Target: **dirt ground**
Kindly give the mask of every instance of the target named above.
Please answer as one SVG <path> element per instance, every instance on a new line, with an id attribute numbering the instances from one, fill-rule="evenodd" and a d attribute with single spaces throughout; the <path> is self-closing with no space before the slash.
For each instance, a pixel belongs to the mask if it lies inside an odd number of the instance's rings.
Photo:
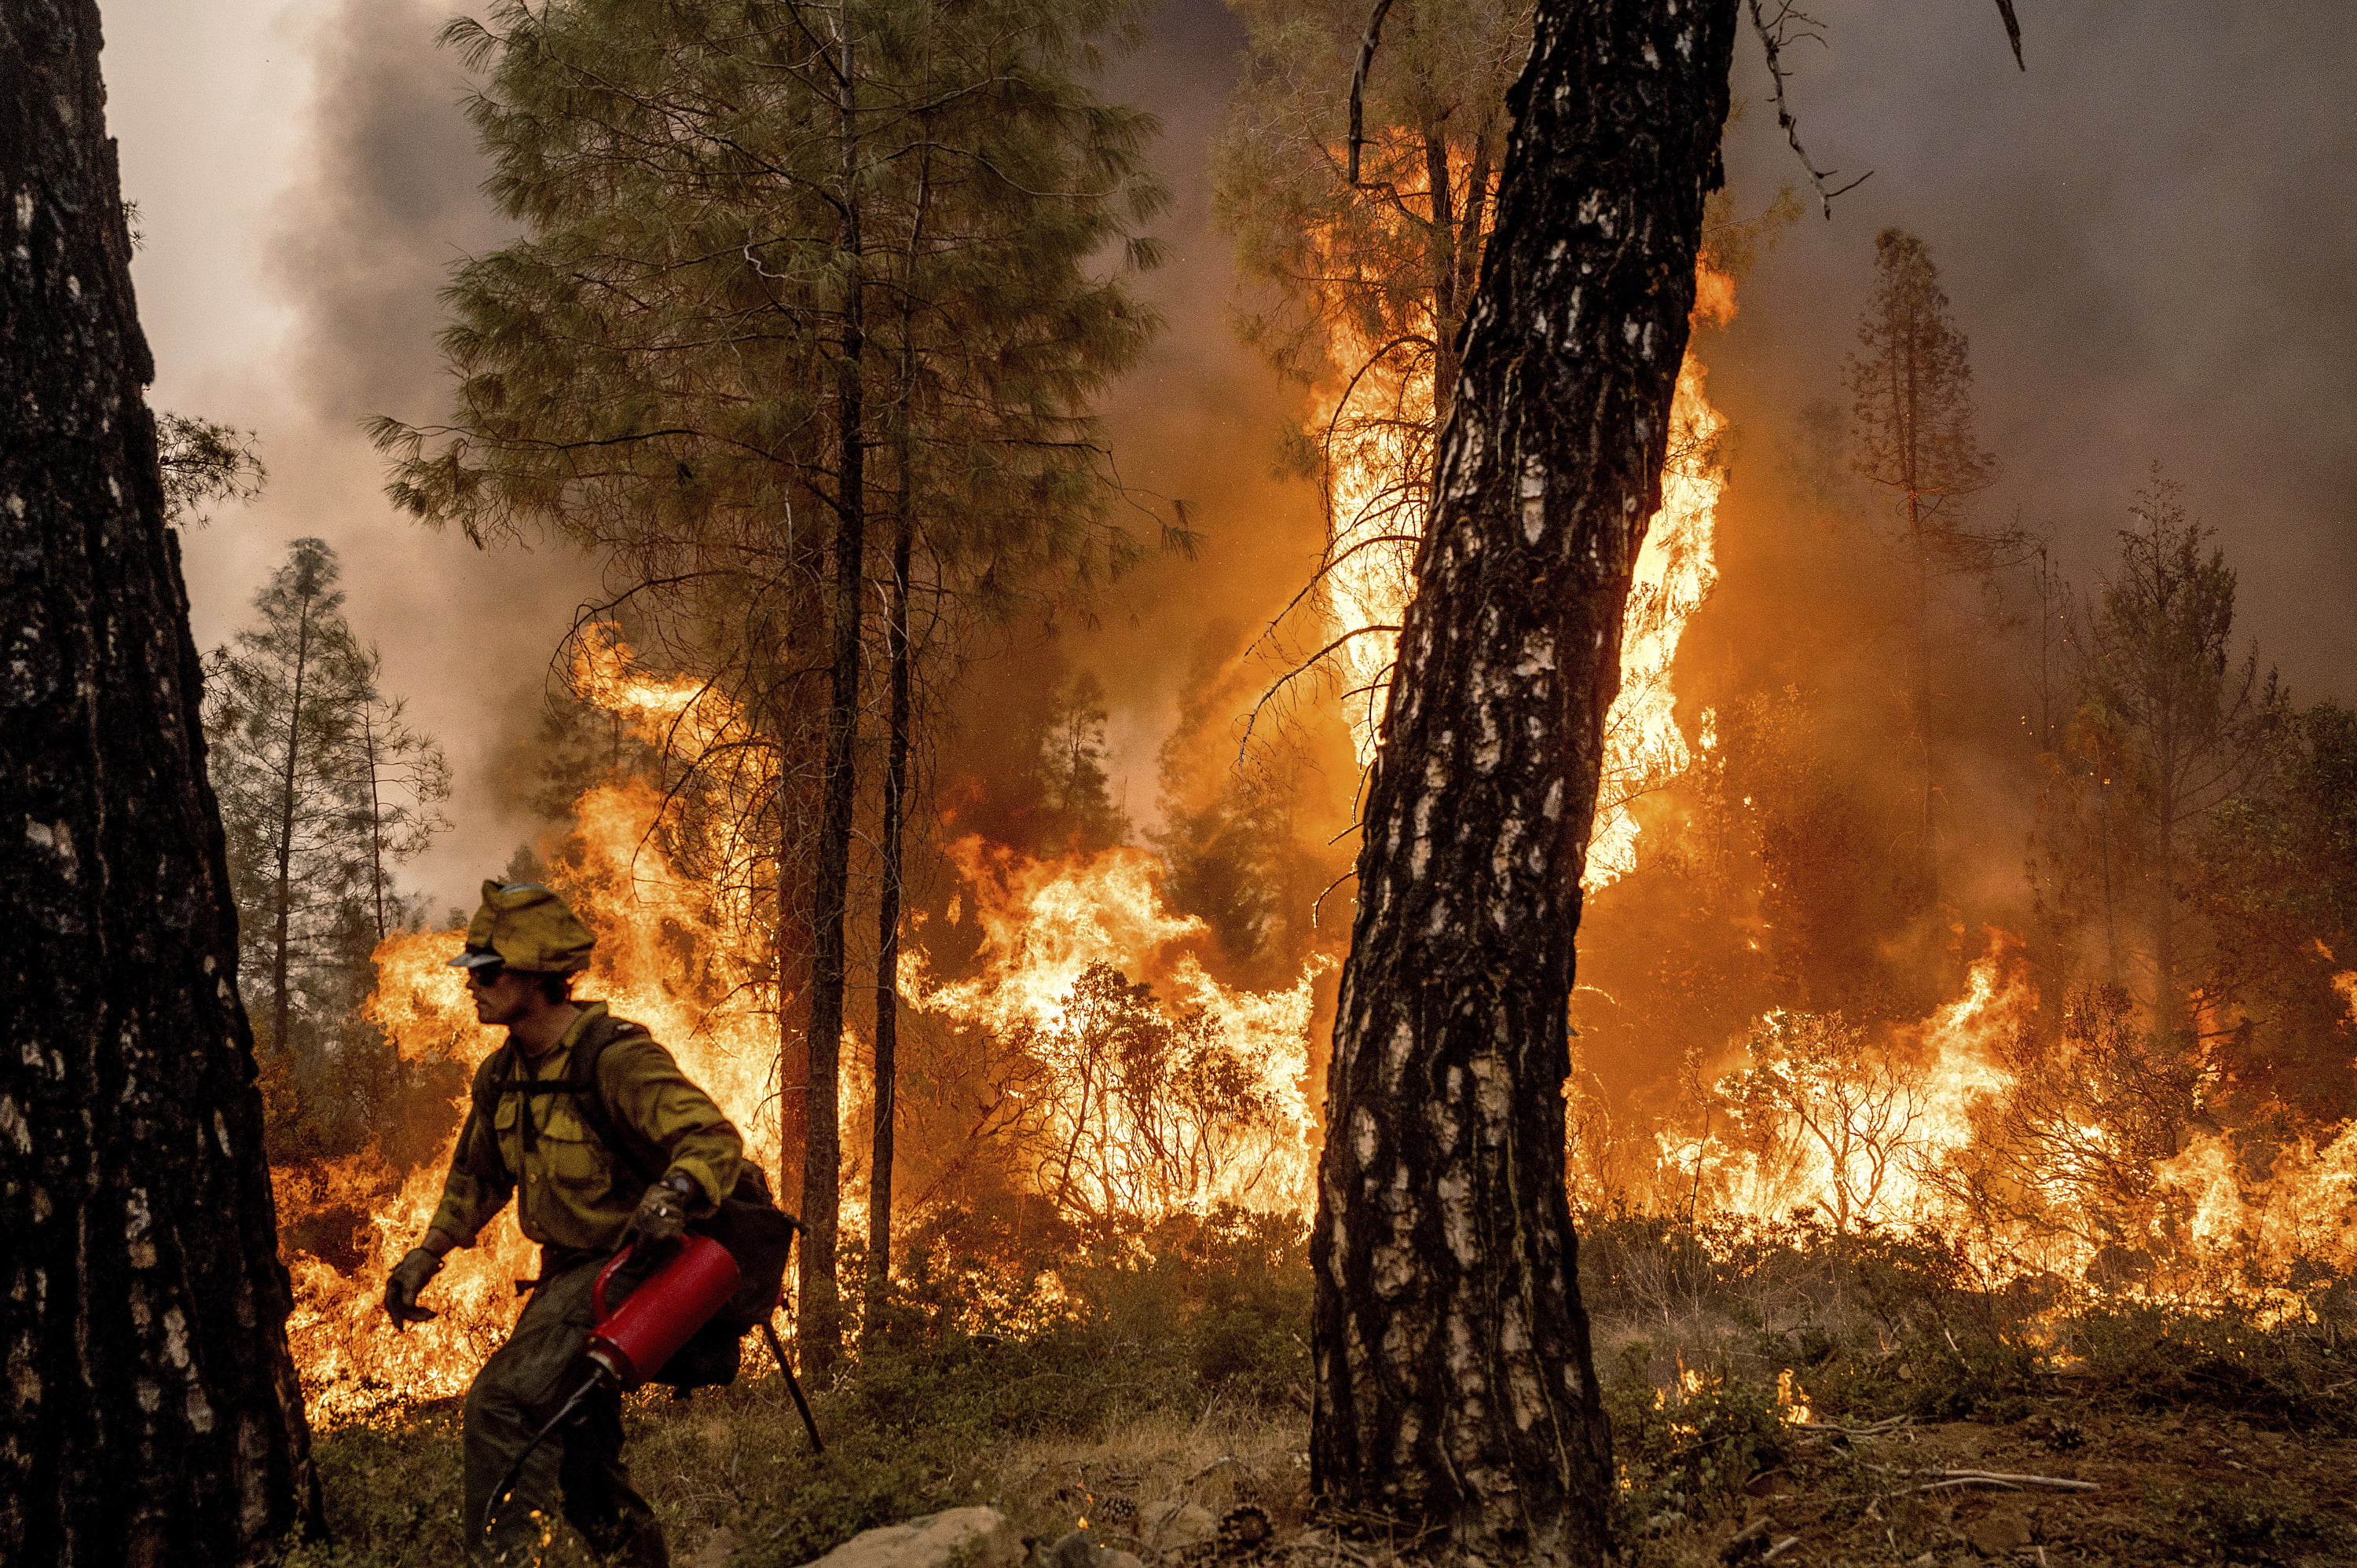
<path id="1" fill-rule="evenodd" d="M 1764 1540 L 1731 1559 L 1757 1558 L 1790 1540 L 1773 1561 L 1791 1563 L 1903 1563 L 1930 1565 L 1988 1558 L 2102 1568 L 2183 1563 L 2284 1564 L 2312 1568 L 2357 1563 L 2357 1443 L 2261 1428 L 2219 1411 L 2196 1409 L 2124 1416 L 2064 1395 L 2007 1426 L 1967 1422 L 1845 1429 L 1832 1423 L 1802 1432 L 1787 1464 L 1749 1482 L 1745 1523 L 1765 1520 Z M 2010 1484 L 1964 1481 L 1945 1473 L 1974 1472 L 2082 1483 L 2084 1490 L 2025 1479 Z"/>
<path id="2" fill-rule="evenodd" d="M 2255 1568 L 2346 1568 L 2357 1563 L 2357 1442 L 2267 1429 L 2212 1408 L 2126 1415 L 2064 1391 L 2010 1424 L 1824 1422 L 1796 1429 L 1786 1461 L 1751 1478 L 1728 1513 L 1623 1540 L 1623 1561 L 1635 1568 L 1697 1568 L 1765 1562 L 1786 1565 L 1901 1564 L 1920 1568 L 1995 1562 L 2061 1568 L 2143 1568 L 2165 1564 L 2244 1564 Z M 1028 1527 L 1046 1534 L 1085 1520 L 1102 1544 L 1153 1563 L 1282 1563 L 1287 1568 L 1390 1568 L 1407 1560 L 1395 1543 L 1342 1537 L 1305 1519 L 1307 1473 L 1292 1423 L 1211 1424 L 1193 1430 L 1140 1431 L 1112 1449 L 1036 1444 L 1009 1455 L 1006 1494 Z M 1191 1503 L 1199 1536 L 1156 1526 Z M 1964 1478 L 1959 1472 L 2018 1478 L 2009 1482 Z"/>

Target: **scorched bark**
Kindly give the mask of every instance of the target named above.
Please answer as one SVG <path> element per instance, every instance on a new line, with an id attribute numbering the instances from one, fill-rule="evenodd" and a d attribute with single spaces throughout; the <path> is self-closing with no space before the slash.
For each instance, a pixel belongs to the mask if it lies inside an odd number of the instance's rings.
<path id="1" fill-rule="evenodd" d="M 235 990 L 236 933 L 218 814 L 203 769 L 198 667 L 144 387 L 153 370 L 134 308 L 114 149 L 104 133 L 95 0 L 0 0 L 0 904 L 10 922 L 0 960 L 0 1563 L 53 1566 L 256 1562 L 318 1508 L 299 1391 L 284 1334 L 290 1289 L 279 1263 L 250 1031 Z"/>
<path id="2" fill-rule="evenodd" d="M 1516 118 L 1451 412 L 1366 811 L 1353 938 L 1339 1006 L 1313 1255 L 1317 1283 L 1312 1484 L 1330 1507 L 1382 1513 L 1437 1530 L 1459 1552 L 1498 1561 L 1596 1563 L 1604 1556 L 1611 1482 L 1609 1437 L 1595 1383 L 1565 1183 L 1564 1080 L 1579 889 L 1632 565 L 1659 495 L 1672 394 L 1685 344 L 1705 197 L 1716 185 L 1736 11 L 1733 0 L 1567 0 L 1540 6 L 1532 57 L 1509 102 Z"/>

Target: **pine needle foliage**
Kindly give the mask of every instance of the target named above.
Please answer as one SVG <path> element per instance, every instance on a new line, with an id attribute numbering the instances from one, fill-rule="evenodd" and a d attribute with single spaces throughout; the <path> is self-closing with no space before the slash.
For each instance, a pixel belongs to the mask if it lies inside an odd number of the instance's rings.
<path id="1" fill-rule="evenodd" d="M 1139 228 L 1167 199 L 1140 160 L 1154 121 L 1090 92 L 1101 40 L 1132 35 L 1127 0 L 804 3 L 584 0 L 538 6 L 503 0 L 486 21 L 454 21 L 445 37 L 488 81 L 470 109 L 495 170 L 486 188 L 527 236 L 457 269 L 443 346 L 458 386 L 455 417 L 442 428 L 379 421 L 397 504 L 478 540 L 544 532 L 595 548 L 642 595 L 786 610 L 814 583 L 834 516 L 845 502 L 837 395 L 845 351 L 856 352 L 870 424 L 854 436 L 870 449 L 906 431 L 910 471 L 895 484 L 919 519 L 924 553 L 982 602 L 1098 582 L 1135 548 L 1106 519 L 1114 495 L 1088 407 L 1094 393 L 1137 358 L 1157 323 L 1124 274 L 1156 259 Z"/>
<path id="2" fill-rule="evenodd" d="M 1136 0 L 498 0 L 487 21 L 454 21 L 444 37 L 487 81 L 470 110 L 495 171 L 486 187 L 525 237 L 457 270 L 444 349 L 457 382 L 457 413 L 439 429 L 379 422 L 397 504 L 477 539 L 540 533 L 589 548 L 609 573 L 610 607 L 752 718 L 752 736 L 669 761 L 690 775 L 714 768 L 757 785 L 748 858 L 718 874 L 771 886 L 787 1165 L 802 1165 L 803 1348 L 821 1370 L 833 1355 L 839 1058 L 847 983 L 846 935 L 874 620 L 881 619 L 892 691 L 884 880 L 898 878 L 899 799 L 913 723 L 914 657 L 949 653 L 977 618 L 1088 596 L 1138 549 L 1114 516 L 1122 493 L 1090 411 L 1095 394 L 1141 353 L 1157 322 L 1129 291 L 1129 275 L 1157 259 L 1141 229 L 1168 199 L 1141 159 L 1154 120 L 1095 96 L 1103 44 L 1135 41 Z M 888 580 L 870 566 L 888 541 Z"/>

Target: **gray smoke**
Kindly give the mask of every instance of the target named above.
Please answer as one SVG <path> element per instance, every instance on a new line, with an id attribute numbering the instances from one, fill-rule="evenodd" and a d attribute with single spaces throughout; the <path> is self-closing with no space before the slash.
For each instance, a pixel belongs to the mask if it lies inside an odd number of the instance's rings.
<path id="1" fill-rule="evenodd" d="M 2027 72 L 2015 70 L 1996 10 L 1983 0 L 1899 6 L 1840 0 L 1822 6 L 1829 47 L 1794 50 L 1791 100 L 1815 162 L 1872 179 L 1836 201 L 1830 223 L 1812 210 L 1744 283 L 1742 317 L 1707 353 L 1714 393 L 1743 430 L 1737 475 L 1797 438 L 1793 414 L 1813 401 L 1841 400 L 1839 369 L 1871 282 L 1872 235 L 1887 224 L 1912 229 L 1929 243 L 1973 351 L 1984 441 L 2006 465 L 2001 483 L 1974 502 L 1980 518 L 2050 528 L 2083 586 L 2107 564 L 2129 498 L 2158 458 L 2241 570 L 2241 625 L 2305 700 L 2357 698 L 2357 648 L 2347 608 L 2357 597 L 2357 533 L 2349 501 L 2357 473 L 2357 307 L 2344 282 L 2357 255 L 2357 191 L 2344 175 L 2357 151 L 2357 39 L 2314 6 L 2223 6 L 2183 0 L 2132 7 L 2023 5 Z M 1753 210 L 1801 173 L 1777 130 L 1758 49 L 1746 42 L 1735 85 L 1749 112 L 1727 137 L 1733 188 Z"/>
<path id="2" fill-rule="evenodd" d="M 2352 166 L 2357 38 L 2308 6 L 2266 8 L 2172 0 L 2136 8 L 2025 5 L 2028 73 L 2017 72 L 1986 0 L 1901 6 L 1824 0 L 1830 47 L 1794 51 L 1793 104 L 1817 162 L 1874 177 L 1838 201 L 1834 221 L 1806 216 L 1744 282 L 1738 322 L 1704 345 L 1714 397 L 1738 424 L 1735 485 L 1801 442 L 1800 410 L 1842 397 L 1838 371 L 1869 284 L 1873 233 L 1898 223 L 1928 241 L 1974 349 L 1985 441 L 2005 462 L 2004 480 L 1975 503 L 1984 518 L 2050 528 L 2074 576 L 2090 582 L 2151 459 L 2163 458 L 2242 570 L 2244 626 L 2307 699 L 2357 696 L 2357 650 L 2345 607 L 2357 594 L 2348 498 L 2357 473 L 2357 311 L 2346 285 L 2357 238 Z M 259 426 L 274 477 L 270 499 L 190 541 L 201 637 L 219 639 L 293 535 L 320 532 L 346 553 L 355 618 L 459 768 L 458 832 L 420 870 L 441 897 L 461 900 L 533 824 L 494 782 L 501 746 L 529 731 L 547 658 L 590 575 L 564 553 L 481 553 L 391 514 L 357 422 L 380 411 L 427 422 L 447 406 L 434 340 L 448 266 L 508 232 L 476 190 L 484 172 L 458 103 L 467 87 L 455 59 L 432 45 L 447 0 L 343 0 L 321 8 L 307 43 L 315 70 L 297 186 L 276 208 L 271 275 L 296 324 L 291 344 L 191 410 Z M 1125 477 L 1142 489 L 1189 499 L 1206 541 L 1201 561 L 1153 560 L 1103 607 L 1097 627 L 1066 626 L 1046 658 L 1096 671 L 1114 702 L 1116 757 L 1133 814 L 1150 814 L 1156 750 L 1191 684 L 1209 679 L 1291 592 L 1317 550 L 1317 507 L 1306 486 L 1267 478 L 1275 430 L 1298 402 L 1232 339 L 1222 316 L 1233 272 L 1209 220 L 1205 152 L 1234 70 L 1241 29 L 1214 0 L 1169 0 L 1145 56 L 1116 66 L 1114 86 L 1166 118 L 1160 158 L 1179 200 L 1158 227 L 1174 260 L 1147 284 L 1171 330 L 1108 412 Z M 1776 129 L 1756 50 L 1746 46 L 1736 88 L 1749 107 L 1727 140 L 1734 189 L 1755 210 L 1799 174 Z M 122 0 L 113 27 L 183 30 L 154 0 Z M 151 249 L 143 281 L 175 264 Z"/>

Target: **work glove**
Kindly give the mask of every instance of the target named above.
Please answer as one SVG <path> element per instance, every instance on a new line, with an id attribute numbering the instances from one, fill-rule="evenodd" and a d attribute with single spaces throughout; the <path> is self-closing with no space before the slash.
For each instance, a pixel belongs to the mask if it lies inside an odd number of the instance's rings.
<path id="1" fill-rule="evenodd" d="M 388 1276 L 383 1300 L 384 1308 L 399 1328 L 433 1319 L 438 1314 L 417 1305 L 417 1296 L 443 1266 L 440 1257 L 422 1246 L 412 1250 L 396 1264 Z"/>
<path id="2" fill-rule="evenodd" d="M 629 1224 L 627 1233 L 647 1243 L 657 1245 L 677 1240 L 685 1231 L 688 1198 L 673 1178 L 668 1177 L 650 1187 Z"/>

